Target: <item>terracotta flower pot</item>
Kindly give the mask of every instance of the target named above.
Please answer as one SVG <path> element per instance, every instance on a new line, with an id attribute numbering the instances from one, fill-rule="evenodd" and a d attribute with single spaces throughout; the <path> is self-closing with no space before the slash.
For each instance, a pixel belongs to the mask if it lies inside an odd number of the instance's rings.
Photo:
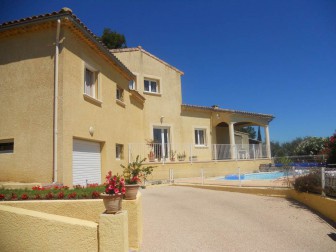
<path id="1" fill-rule="evenodd" d="M 114 214 L 120 211 L 121 211 L 122 203 L 123 194 L 115 194 L 111 195 L 111 194 L 102 193 L 101 195 L 100 193 L 100 198 L 102 198 L 105 206 L 106 212 L 104 213 L 109 214 Z"/>
<path id="2" fill-rule="evenodd" d="M 127 200 L 135 200 L 137 195 L 138 190 L 140 186 L 141 185 L 135 184 L 127 184 L 125 185 L 126 189 L 125 198 Z"/>

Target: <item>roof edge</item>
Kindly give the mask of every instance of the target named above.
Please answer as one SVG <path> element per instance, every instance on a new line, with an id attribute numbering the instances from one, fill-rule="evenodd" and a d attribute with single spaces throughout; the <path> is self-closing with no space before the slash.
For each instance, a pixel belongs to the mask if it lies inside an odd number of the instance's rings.
<path id="1" fill-rule="evenodd" d="M 207 111 L 212 112 L 225 112 L 241 114 L 261 117 L 269 119 L 269 123 L 270 122 L 275 118 L 273 115 L 267 114 L 258 113 L 243 111 L 227 109 L 223 109 L 218 107 L 219 106 L 208 107 L 204 106 L 192 105 L 186 104 L 182 104 L 181 107 L 187 109 L 191 109 Z"/>
<path id="2" fill-rule="evenodd" d="M 46 14 L 24 18 L 17 20 L 5 22 L 0 25 L 0 31 L 4 31 L 9 30 L 13 28 L 18 28 L 26 25 L 43 23 L 49 20 L 54 20 L 60 18 L 67 18 L 72 21 L 72 23 L 76 25 L 76 27 L 82 31 L 84 35 L 88 37 L 97 47 L 100 50 L 110 58 L 116 65 L 118 67 L 125 72 L 126 75 L 131 79 L 135 79 L 136 77 L 114 54 L 110 52 L 108 48 L 100 41 L 98 36 L 97 36 L 86 26 L 84 24 L 77 16 L 73 14 L 72 10 L 64 6 L 59 12 L 54 12 Z"/>
<path id="3" fill-rule="evenodd" d="M 114 53 L 130 52 L 135 51 L 139 51 L 144 53 L 160 62 L 169 67 L 177 72 L 181 75 L 184 75 L 184 72 L 171 65 L 163 60 L 157 57 L 144 49 L 140 46 L 136 47 L 130 48 L 128 48 L 110 49 L 111 52 Z"/>

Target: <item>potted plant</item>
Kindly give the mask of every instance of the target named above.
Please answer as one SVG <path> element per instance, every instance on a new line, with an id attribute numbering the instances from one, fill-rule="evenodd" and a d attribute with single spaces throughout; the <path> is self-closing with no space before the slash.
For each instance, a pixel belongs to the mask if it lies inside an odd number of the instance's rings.
<path id="1" fill-rule="evenodd" d="M 125 179 L 125 183 L 126 189 L 125 199 L 129 200 L 133 200 L 136 199 L 137 193 L 141 182 L 141 178 L 144 178 L 144 182 L 146 179 L 146 177 L 152 173 L 154 167 L 151 166 L 143 167 L 143 162 L 145 162 L 147 158 L 143 158 L 141 161 L 139 156 L 137 156 L 135 161 L 130 163 L 126 166 L 122 165 L 121 166 L 123 169 L 123 175 Z"/>
<path id="2" fill-rule="evenodd" d="M 155 155 L 153 150 L 154 144 L 154 140 L 150 139 L 147 139 L 146 141 L 148 146 L 150 147 L 150 151 L 148 155 L 149 162 L 154 162 L 155 160 Z"/>
<path id="3" fill-rule="evenodd" d="M 126 191 L 124 178 L 118 175 L 114 175 L 113 176 L 111 171 L 109 171 L 107 177 L 106 175 L 105 192 L 100 194 L 100 198 L 102 198 L 106 209 L 105 213 L 110 214 L 114 214 L 120 211 L 121 210 L 122 202 L 123 195 L 124 195 Z"/>
<path id="4" fill-rule="evenodd" d="M 177 157 L 179 161 L 184 161 L 186 157 L 185 151 L 183 153 L 179 153 L 178 152 Z"/>
<path id="5" fill-rule="evenodd" d="M 176 151 L 171 150 L 170 155 L 170 159 L 171 161 L 175 161 L 175 159 Z"/>

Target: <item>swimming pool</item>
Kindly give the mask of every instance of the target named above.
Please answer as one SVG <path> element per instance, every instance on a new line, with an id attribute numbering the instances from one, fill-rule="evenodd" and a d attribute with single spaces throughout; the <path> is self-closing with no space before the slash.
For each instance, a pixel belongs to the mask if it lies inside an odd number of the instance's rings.
<path id="1" fill-rule="evenodd" d="M 242 174 L 241 173 L 240 178 L 242 180 L 272 180 L 280 178 L 286 176 L 284 172 L 263 172 L 261 173 Z M 237 174 L 229 174 L 231 175 L 227 175 L 224 177 L 219 178 L 218 180 L 239 180 L 239 175 Z"/>

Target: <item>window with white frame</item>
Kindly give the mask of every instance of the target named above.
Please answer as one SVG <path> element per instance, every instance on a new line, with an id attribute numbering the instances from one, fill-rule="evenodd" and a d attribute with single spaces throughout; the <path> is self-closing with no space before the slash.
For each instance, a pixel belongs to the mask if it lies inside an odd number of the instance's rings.
<path id="1" fill-rule="evenodd" d="M 145 92 L 154 93 L 160 93 L 159 81 L 158 80 L 154 80 L 146 79 L 144 81 L 144 90 Z"/>
<path id="2" fill-rule="evenodd" d="M 195 129 L 195 145 L 200 146 L 206 146 L 206 130 L 204 129 Z"/>
<path id="3" fill-rule="evenodd" d="M 116 159 L 119 160 L 123 159 L 123 145 L 121 144 L 116 144 Z"/>
<path id="4" fill-rule="evenodd" d="M 123 102 L 124 100 L 124 90 L 122 88 L 118 87 L 117 86 L 116 93 L 116 99 Z"/>
<path id="5" fill-rule="evenodd" d="M 98 72 L 86 66 L 85 68 L 84 85 L 84 93 L 89 96 L 94 97 L 92 98 L 98 99 Z"/>

